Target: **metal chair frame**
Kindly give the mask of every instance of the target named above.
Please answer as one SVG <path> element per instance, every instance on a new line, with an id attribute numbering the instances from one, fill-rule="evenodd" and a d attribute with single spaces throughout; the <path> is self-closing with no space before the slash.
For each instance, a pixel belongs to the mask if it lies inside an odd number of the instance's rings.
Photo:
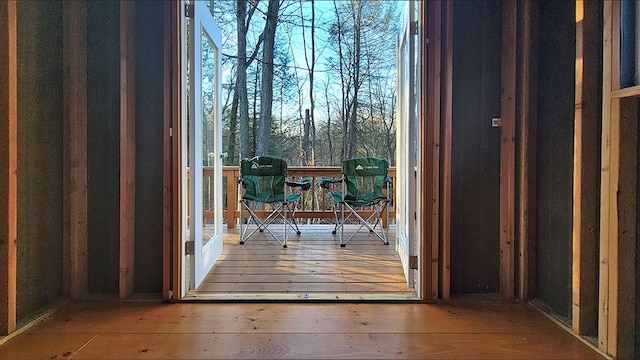
<path id="1" fill-rule="evenodd" d="M 386 245 L 389 244 L 387 233 L 381 222 L 384 211 L 389 219 L 389 203 L 391 202 L 390 191 L 391 180 L 388 175 L 388 164 L 387 162 L 385 174 L 369 175 L 370 176 L 384 176 L 384 188 L 386 191 L 384 198 L 380 197 L 368 202 L 357 198 L 349 200 L 345 198 L 348 191 L 347 186 L 347 177 L 352 176 L 359 176 L 352 174 L 345 174 L 345 168 L 344 164 L 348 161 L 381 161 L 386 163 L 386 160 L 373 158 L 360 158 L 347 160 L 343 163 L 342 174 L 340 178 L 321 178 L 321 186 L 329 190 L 334 198 L 334 203 L 333 207 L 335 220 L 335 226 L 332 232 L 334 234 L 339 233 L 339 243 L 342 248 L 350 241 L 365 227 Z M 352 217 L 358 220 L 360 227 L 345 240 L 344 237 L 344 225 Z M 366 218 L 358 213 L 358 209 L 366 206 L 373 206 L 373 212 Z M 340 200 L 336 202 L 338 195 L 334 188 L 338 183 L 341 184 Z M 373 224 L 371 220 L 376 220 Z M 379 226 L 379 231 L 375 229 Z"/>
<path id="2" fill-rule="evenodd" d="M 247 197 L 247 191 L 241 198 L 240 214 L 241 230 L 241 234 L 239 244 L 244 244 L 246 240 L 257 232 L 263 232 L 266 230 L 283 248 L 287 248 L 288 233 L 287 229 L 291 227 L 299 236 L 300 232 L 295 216 L 298 202 L 301 197 L 301 191 L 293 195 L 291 189 L 299 187 L 303 190 L 308 190 L 311 186 L 311 178 L 304 178 L 298 181 L 283 181 L 282 193 L 277 193 L 282 199 L 277 198 L 260 200 L 253 198 Z M 244 159 L 241 163 L 241 173 L 238 181 L 242 188 L 246 188 L 249 181 L 248 176 L 256 177 L 260 178 L 264 177 L 279 176 L 286 178 L 287 163 L 281 159 L 265 156 L 248 159 Z M 282 167 L 282 171 L 271 174 L 262 175 L 256 174 L 242 174 L 243 164 L 244 161 L 256 164 L 268 163 L 272 161 L 276 163 Z M 273 224 L 277 219 L 282 219 L 284 230 L 284 237 L 282 240 L 269 229 L 269 225 Z M 258 205 L 267 204 L 272 207 L 271 212 L 266 218 L 260 218 L 256 212 Z M 246 222 L 243 225 L 243 208 L 245 208 L 249 215 Z M 249 227 L 253 221 L 257 226 L 250 232 Z M 276 188 L 271 188 L 272 192 Z"/>

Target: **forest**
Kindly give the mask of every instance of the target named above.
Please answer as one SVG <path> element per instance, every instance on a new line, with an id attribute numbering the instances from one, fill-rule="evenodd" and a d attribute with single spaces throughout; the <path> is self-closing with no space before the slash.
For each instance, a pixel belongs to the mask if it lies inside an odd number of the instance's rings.
<path id="1" fill-rule="evenodd" d="M 397 96 L 396 49 L 401 10 L 404 2 L 363 0 L 208 0 L 208 6 L 222 34 L 222 95 L 223 151 L 228 153 L 224 165 L 237 165 L 239 159 L 259 155 L 275 156 L 286 160 L 290 165 L 321 166 L 340 165 L 344 159 L 362 156 L 383 157 L 395 164 L 396 150 L 395 121 Z M 215 112 L 213 104 L 205 102 L 205 121 L 212 127 Z M 205 139 L 204 150 L 207 154 L 209 145 Z"/>

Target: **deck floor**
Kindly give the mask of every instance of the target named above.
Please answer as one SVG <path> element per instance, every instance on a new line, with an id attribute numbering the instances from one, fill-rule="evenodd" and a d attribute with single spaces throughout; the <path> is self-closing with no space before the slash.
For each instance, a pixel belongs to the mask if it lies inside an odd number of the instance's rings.
<path id="1" fill-rule="evenodd" d="M 339 246 L 338 235 L 332 235 L 333 225 L 300 225 L 301 235 L 289 232 L 288 248 L 284 248 L 266 232 L 257 233 L 248 239 L 244 245 L 239 245 L 239 228 L 225 230 L 223 254 L 197 290 L 190 292 L 188 298 L 199 299 L 267 299 L 286 300 L 290 299 L 345 300 L 367 299 L 374 300 L 397 300 L 416 299 L 413 290 L 408 287 L 396 248 L 394 226 L 390 227 L 390 245 L 386 245 L 374 235 L 365 230 L 360 232 L 343 248 Z M 282 238 L 282 226 L 272 227 L 272 231 Z M 357 226 L 346 226 L 345 236 L 357 230 Z"/>
<path id="2" fill-rule="evenodd" d="M 604 359 L 598 353 L 527 303 L 503 303 L 490 301 L 466 300 L 445 301 L 429 304 L 407 303 L 226 303 L 163 303 L 159 301 L 96 301 L 70 302 L 19 333 L 0 340 L 0 359 L 309 359 Z"/>

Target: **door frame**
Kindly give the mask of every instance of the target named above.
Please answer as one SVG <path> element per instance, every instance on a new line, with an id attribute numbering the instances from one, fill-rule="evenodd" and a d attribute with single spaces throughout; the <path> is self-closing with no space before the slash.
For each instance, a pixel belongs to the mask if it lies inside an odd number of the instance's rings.
<path id="1" fill-rule="evenodd" d="M 428 42 L 429 38 L 440 40 L 443 0 L 436 1 L 419 2 L 418 21 L 418 53 L 425 55 L 418 58 L 419 72 L 418 76 L 420 87 L 418 94 L 418 118 L 424 130 L 419 136 L 421 152 L 418 161 L 418 169 L 422 169 L 424 175 L 419 179 L 423 194 L 416 200 L 422 211 L 417 221 L 421 222 L 416 249 L 418 257 L 418 276 L 420 280 L 415 289 L 417 296 L 422 302 L 439 298 L 440 257 L 439 253 L 440 235 L 440 130 L 440 97 L 441 79 L 439 75 L 441 64 L 441 43 L 434 41 Z M 180 300 L 187 281 L 181 271 L 183 249 L 180 220 L 182 215 L 182 206 L 176 206 L 186 201 L 184 195 L 175 189 L 182 189 L 182 180 L 180 175 L 182 138 L 180 130 L 180 116 L 184 102 L 181 98 L 182 89 L 181 74 L 175 69 L 181 69 L 181 48 L 186 45 L 180 36 L 183 24 L 181 16 L 182 10 L 182 1 L 165 3 L 164 33 L 164 91 L 165 95 L 164 112 L 164 134 L 163 251 L 163 299 L 168 300 Z"/>

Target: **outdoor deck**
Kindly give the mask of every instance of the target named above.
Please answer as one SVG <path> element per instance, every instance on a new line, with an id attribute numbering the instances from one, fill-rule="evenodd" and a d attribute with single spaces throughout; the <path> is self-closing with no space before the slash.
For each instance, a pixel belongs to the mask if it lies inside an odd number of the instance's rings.
<path id="1" fill-rule="evenodd" d="M 338 244 L 338 236 L 331 233 L 334 225 L 300 225 L 301 235 L 289 232 L 288 248 L 284 249 L 267 232 L 254 234 L 244 245 L 238 245 L 240 228 L 225 229 L 225 242 L 222 256 L 197 290 L 190 293 L 188 298 L 203 299 L 262 299 L 357 300 L 361 299 L 380 300 L 401 300 L 414 299 L 413 290 L 408 287 L 395 246 L 395 226 L 390 226 L 389 245 L 385 245 L 366 229 L 361 232 L 342 249 Z M 357 229 L 356 225 L 345 227 L 345 236 Z M 282 234 L 281 225 L 271 229 L 278 235 Z"/>

